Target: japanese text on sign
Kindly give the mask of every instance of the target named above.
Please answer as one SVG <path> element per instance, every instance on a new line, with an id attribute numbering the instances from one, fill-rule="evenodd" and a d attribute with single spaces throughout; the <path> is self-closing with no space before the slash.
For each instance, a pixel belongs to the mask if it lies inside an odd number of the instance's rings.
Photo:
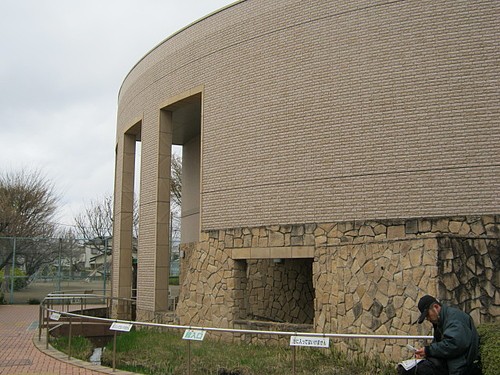
<path id="1" fill-rule="evenodd" d="M 51 321 L 52 320 L 54 320 L 58 321 L 60 319 L 61 315 L 59 313 L 53 312 L 52 312 L 50 316 Z"/>
<path id="2" fill-rule="evenodd" d="M 193 330 L 187 329 L 187 331 L 186 329 L 182 338 L 186 340 L 192 340 L 203 341 L 206 331 L 200 330 Z"/>
<path id="3" fill-rule="evenodd" d="M 310 336 L 291 336 L 290 341 L 290 346 L 298 346 L 313 347 L 317 347 L 328 348 L 329 346 L 329 338 L 318 337 Z"/>
<path id="4" fill-rule="evenodd" d="M 129 332 L 130 331 L 133 325 L 128 323 L 121 323 L 115 322 L 111 324 L 110 330 Z"/>

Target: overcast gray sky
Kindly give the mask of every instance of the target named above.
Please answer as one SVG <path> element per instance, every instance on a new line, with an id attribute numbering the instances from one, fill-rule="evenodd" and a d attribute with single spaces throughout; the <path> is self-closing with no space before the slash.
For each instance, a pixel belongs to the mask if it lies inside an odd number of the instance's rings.
<path id="1" fill-rule="evenodd" d="M 93 200 L 112 194 L 114 173 L 114 152 L 117 98 L 119 88 L 126 75 L 136 62 L 151 49 L 174 32 L 209 13 L 234 2 L 233 0 L 0 0 L 0 172 L 27 169 L 38 169 L 53 183 L 61 198 L 60 223 L 72 225 L 74 216 Z"/>

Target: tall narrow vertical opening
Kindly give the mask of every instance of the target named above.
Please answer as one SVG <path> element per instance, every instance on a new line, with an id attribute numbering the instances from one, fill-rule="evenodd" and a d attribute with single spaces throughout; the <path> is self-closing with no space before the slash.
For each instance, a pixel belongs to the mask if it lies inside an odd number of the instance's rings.
<path id="1" fill-rule="evenodd" d="M 130 299 L 134 294 L 134 281 L 135 277 L 134 268 L 134 258 L 137 258 L 137 237 L 134 233 L 134 221 L 135 211 L 134 204 L 136 157 L 136 146 L 141 134 L 141 121 L 131 127 L 119 140 L 117 150 L 116 184 L 115 191 L 113 249 L 113 292 L 113 296 L 125 299 Z M 135 311 L 131 311 L 127 305 L 120 300 L 117 307 L 117 314 L 120 319 L 133 319 L 135 316 Z"/>
<path id="2" fill-rule="evenodd" d="M 201 127 L 202 97 L 201 92 L 197 94 L 187 97 L 164 108 L 172 112 L 172 119 L 173 127 L 172 142 L 176 149 L 182 156 L 182 172 L 181 176 L 182 184 L 182 203 L 180 209 L 180 223 L 181 231 L 180 242 L 185 244 L 199 241 L 200 227 L 200 184 L 201 152 Z"/>
<path id="3" fill-rule="evenodd" d="M 132 228 L 133 238 L 132 261 L 132 299 L 137 299 L 137 278 L 138 256 L 139 231 L 140 213 L 139 206 L 140 208 L 140 193 L 141 165 L 141 154 L 142 146 L 141 148 L 140 129 L 136 135 L 135 160 L 135 164 L 134 168 L 135 172 L 133 195 L 133 215 Z"/>

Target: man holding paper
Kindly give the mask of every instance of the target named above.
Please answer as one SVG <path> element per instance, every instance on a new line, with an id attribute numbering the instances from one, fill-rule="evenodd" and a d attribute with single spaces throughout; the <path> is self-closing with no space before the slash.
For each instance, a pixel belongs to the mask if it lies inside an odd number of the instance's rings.
<path id="1" fill-rule="evenodd" d="M 425 319 L 432 323 L 434 339 L 431 344 L 415 351 L 416 358 L 423 359 L 416 364 L 414 368 L 407 370 L 402 366 L 398 366 L 398 374 L 438 375 L 469 375 L 481 373 L 477 363 L 479 356 L 479 337 L 471 317 L 467 314 L 455 308 L 442 304 L 430 295 L 424 295 L 417 304 L 421 314 L 417 321 L 420 325 Z"/>

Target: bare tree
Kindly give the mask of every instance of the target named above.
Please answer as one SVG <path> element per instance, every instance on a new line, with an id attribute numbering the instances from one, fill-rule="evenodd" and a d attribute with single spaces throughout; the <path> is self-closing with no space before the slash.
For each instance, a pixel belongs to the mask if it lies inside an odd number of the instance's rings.
<path id="1" fill-rule="evenodd" d="M 102 252 L 103 250 L 102 245 L 105 239 L 112 237 L 113 227 L 113 196 L 105 196 L 104 198 L 92 201 L 85 209 L 85 210 L 74 218 L 79 238 L 86 240 L 89 245 Z M 181 178 L 182 174 L 182 157 L 176 154 L 172 154 L 171 177 L 171 200 L 174 210 L 180 208 L 181 202 L 181 198 L 182 182 Z M 133 217 L 133 234 L 134 238 L 138 238 L 139 212 L 138 200 L 134 198 Z"/>
<path id="2" fill-rule="evenodd" d="M 181 206 L 182 196 L 181 198 L 182 190 L 182 158 L 177 154 L 172 154 L 171 161 L 171 202 L 179 207 Z"/>
<path id="3" fill-rule="evenodd" d="M 68 266 L 69 276 L 72 280 L 74 277 L 74 273 L 80 271 L 80 255 L 84 254 L 85 249 L 82 242 L 76 239 L 75 233 L 73 229 L 67 229 L 62 231 L 60 235 L 59 250 L 59 256 L 64 259 L 64 263 Z"/>
<path id="4" fill-rule="evenodd" d="M 56 213 L 57 208 L 58 198 L 55 194 L 53 184 L 48 181 L 39 171 L 30 172 L 23 170 L 19 172 L 8 172 L 0 175 L 0 235 L 7 237 L 49 237 L 53 235 L 55 228 L 53 221 Z"/>
<path id="5" fill-rule="evenodd" d="M 43 265 L 52 264 L 59 258 L 61 251 L 61 241 L 57 239 L 39 238 L 26 238 L 17 241 L 16 256 L 16 264 L 23 265 L 27 275 L 32 275 L 38 271 Z M 18 249 L 22 251 L 20 255 Z"/>
<path id="6" fill-rule="evenodd" d="M 0 175 L 0 237 L 41 238 L 48 238 L 53 236 L 55 232 L 54 218 L 56 214 L 58 198 L 55 193 L 53 184 L 48 181 L 39 171 L 32 171 L 22 170 L 18 172 L 7 172 Z M 40 255 L 33 249 L 32 245 L 27 245 L 27 241 L 20 241 L 16 249 L 16 255 L 25 262 L 29 262 Z M 0 251 L 0 270 L 12 261 L 13 254 L 13 246 L 1 246 Z M 49 257 L 42 255 L 42 259 L 50 261 Z"/>
<path id="7" fill-rule="evenodd" d="M 112 236 L 113 222 L 113 196 L 106 196 L 100 200 L 94 200 L 86 207 L 84 211 L 74 218 L 79 237 L 94 244 L 94 247 L 100 250 L 100 244 L 97 240 L 103 241 Z"/>
<path id="8" fill-rule="evenodd" d="M 113 231 L 113 196 L 106 196 L 100 200 L 93 201 L 86 207 L 84 211 L 74 218 L 75 224 L 80 238 L 87 241 L 93 247 L 103 252 L 102 245 L 106 238 L 111 238 Z M 138 230 L 139 214 L 136 199 L 134 199 L 133 218 L 133 233 L 134 237 L 137 237 Z"/>

